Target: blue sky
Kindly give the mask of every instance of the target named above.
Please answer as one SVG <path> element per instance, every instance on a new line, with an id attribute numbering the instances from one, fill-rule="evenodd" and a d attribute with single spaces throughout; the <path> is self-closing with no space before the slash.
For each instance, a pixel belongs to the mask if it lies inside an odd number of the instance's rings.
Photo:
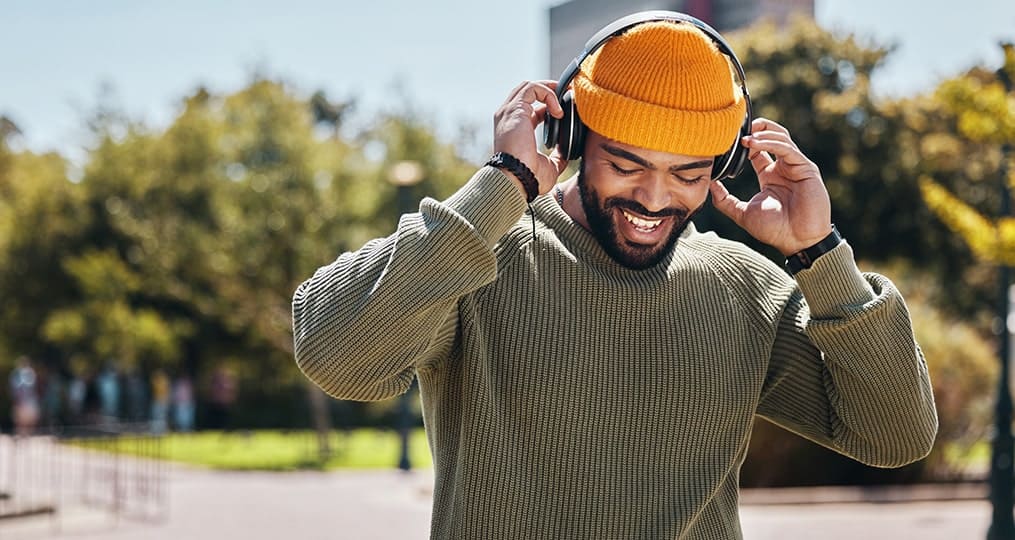
<path id="1" fill-rule="evenodd" d="M 290 0 L 284 3 L 254 0 L 244 2 L 113 0 L 75 1 L 37 0 L 20 2 L 0 0 L 3 27 L 0 43 L 0 114 L 7 114 L 24 130 L 24 144 L 33 151 L 58 150 L 72 157 L 88 139 L 83 122 L 107 87 L 109 99 L 132 117 L 158 127 L 174 117 L 180 98 L 202 84 L 219 93 L 240 89 L 256 71 L 283 78 L 302 91 L 324 90 L 334 99 L 355 98 L 360 121 L 373 112 L 396 106 L 405 95 L 448 135 L 460 124 L 476 125 L 480 137 L 489 138 L 490 117 L 508 91 L 523 79 L 547 77 L 547 8 L 560 0 L 367 0 Z M 1015 40 L 1015 0 L 966 0 L 960 3 L 942 0 L 816 0 L 816 20 L 831 29 L 898 47 L 874 87 L 881 95 L 905 95 L 932 88 L 936 82 L 976 64 L 1000 66 L 999 39 Z"/>

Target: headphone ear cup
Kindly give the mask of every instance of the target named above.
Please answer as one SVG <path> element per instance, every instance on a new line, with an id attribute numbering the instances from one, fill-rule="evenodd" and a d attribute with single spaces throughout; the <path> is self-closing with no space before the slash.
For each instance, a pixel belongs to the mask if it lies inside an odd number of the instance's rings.
<path id="1" fill-rule="evenodd" d="M 730 159 L 730 155 L 734 148 L 732 148 L 725 153 L 715 157 L 711 174 L 712 181 L 726 179 L 726 172 L 729 168 Z"/>
<path id="2" fill-rule="evenodd" d="M 712 173 L 712 180 L 720 180 L 728 178 L 734 178 L 741 173 L 748 159 L 749 151 L 741 142 L 742 138 L 751 134 L 751 127 L 752 119 L 748 113 L 736 139 L 730 149 L 725 153 L 715 158 Z"/>
<path id="3" fill-rule="evenodd" d="M 561 120 L 546 113 L 543 123 L 543 143 L 545 148 L 551 151 L 559 145 L 558 137 L 559 138 Z"/>
<path id="4" fill-rule="evenodd" d="M 575 160 L 580 158 L 583 152 L 586 127 L 581 120 L 574 102 L 573 90 L 569 90 L 560 98 L 560 104 L 563 111 L 563 116 L 557 123 L 557 147 L 562 157 L 568 160 Z"/>

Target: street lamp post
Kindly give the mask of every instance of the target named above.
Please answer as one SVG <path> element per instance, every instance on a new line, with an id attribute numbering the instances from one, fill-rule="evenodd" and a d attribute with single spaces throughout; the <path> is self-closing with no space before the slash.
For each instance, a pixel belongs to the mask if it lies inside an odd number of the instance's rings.
<path id="1" fill-rule="evenodd" d="M 399 216 L 413 211 L 412 187 L 420 182 L 423 178 L 423 167 L 416 161 L 407 160 L 397 162 L 390 167 L 388 176 L 389 182 L 396 186 L 397 192 L 397 208 Z M 408 471 L 412 468 L 409 456 L 409 438 L 412 424 L 410 396 L 412 385 L 408 390 L 399 397 L 398 408 L 398 428 L 401 446 L 398 468 L 403 471 Z"/>
<path id="2" fill-rule="evenodd" d="M 1009 264 L 1001 260 L 999 267 L 999 287 L 1001 295 L 998 311 L 1000 339 L 999 352 L 1001 366 L 998 385 L 998 393 L 995 411 L 995 435 L 992 445 L 990 476 L 990 498 L 992 505 L 992 520 L 987 536 L 989 540 L 1015 539 L 1015 523 L 1013 519 L 1013 501 L 1015 486 L 1013 475 L 1013 446 L 1012 417 L 1013 409 L 1010 383 L 1011 343 L 1012 328 L 1015 324 L 1015 314 L 1010 313 L 1012 296 L 1015 291 L 1011 289 Z M 1008 181 L 1008 162 L 1012 144 L 1005 142 L 1002 147 L 1000 174 L 1001 200 L 1000 215 L 1002 219 L 1010 217 L 1011 211 Z M 1012 93 L 1012 80 L 1003 66 L 997 72 L 1008 94 Z M 1007 51 L 1011 44 L 1006 44 L 1002 46 Z"/>

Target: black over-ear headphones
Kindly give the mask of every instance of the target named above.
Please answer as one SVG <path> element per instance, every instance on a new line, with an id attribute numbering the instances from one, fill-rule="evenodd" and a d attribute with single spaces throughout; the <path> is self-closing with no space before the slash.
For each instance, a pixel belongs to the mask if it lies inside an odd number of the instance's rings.
<path id="1" fill-rule="evenodd" d="M 751 134 L 752 106 L 745 80 L 744 70 L 731 48 L 719 33 L 701 20 L 686 14 L 671 11 L 655 10 L 635 13 L 621 18 L 607 25 L 588 40 L 583 50 L 564 70 L 557 85 L 556 95 L 565 115 L 559 119 L 547 114 L 544 123 L 544 144 L 549 149 L 558 148 L 562 156 L 569 160 L 581 158 L 587 128 L 581 120 L 574 103 L 573 91 L 568 87 L 579 71 L 581 63 L 610 39 L 639 24 L 652 21 L 670 21 L 693 24 L 711 38 L 722 53 L 728 57 L 737 75 L 746 104 L 746 114 L 737 138 L 727 152 L 715 158 L 712 174 L 713 180 L 736 177 L 742 170 L 747 160 L 748 149 L 740 143 L 740 138 Z"/>

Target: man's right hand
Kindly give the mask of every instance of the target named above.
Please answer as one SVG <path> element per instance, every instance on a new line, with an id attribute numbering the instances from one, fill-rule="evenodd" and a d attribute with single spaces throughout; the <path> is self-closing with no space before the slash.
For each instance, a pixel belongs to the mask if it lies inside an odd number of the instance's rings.
<path id="1" fill-rule="evenodd" d="M 564 115 L 555 93 L 556 81 L 525 81 L 514 89 L 508 98 L 494 114 L 494 152 L 506 152 L 516 157 L 532 170 L 539 184 L 539 193 L 544 194 L 550 191 L 568 163 L 555 148 L 549 156 L 539 152 L 536 145 L 535 130 L 543 121 L 547 112 L 558 119 Z M 525 192 L 520 181 L 516 179 L 523 196 Z"/>

